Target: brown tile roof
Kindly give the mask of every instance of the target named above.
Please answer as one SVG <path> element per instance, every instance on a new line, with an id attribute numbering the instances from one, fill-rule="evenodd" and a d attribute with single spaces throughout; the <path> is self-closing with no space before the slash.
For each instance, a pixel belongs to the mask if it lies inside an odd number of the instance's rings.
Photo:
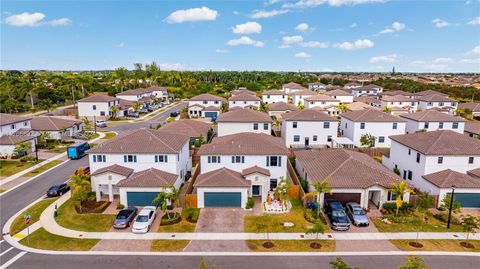
<path id="1" fill-rule="evenodd" d="M 139 154 L 142 153 L 175 154 L 180 152 L 185 144 L 189 142 L 190 137 L 183 135 L 160 130 L 148 129 L 140 128 L 142 129 L 137 129 L 121 134 L 102 143 L 101 143 L 88 151 L 90 153 L 112 153 L 116 154 L 131 153 L 135 153 Z"/>
<path id="2" fill-rule="evenodd" d="M 465 128 L 463 129 L 467 132 L 475 134 L 480 134 L 480 122 L 476 122 L 468 121 L 465 124 Z"/>
<path id="3" fill-rule="evenodd" d="M 242 155 L 288 155 L 289 151 L 284 144 L 281 138 L 261 133 L 254 133 L 246 132 L 244 133 L 240 133 L 218 137 L 214 138 L 211 143 L 202 145 L 199 151 L 199 155 L 233 155 L 237 154 Z"/>
<path id="4" fill-rule="evenodd" d="M 400 117 L 416 121 L 435 122 L 461 122 L 465 121 L 462 117 L 450 115 L 445 113 L 443 113 L 433 110 L 426 110 L 428 111 L 423 111 L 411 113 L 400 115 Z"/>
<path id="5" fill-rule="evenodd" d="M 102 174 L 108 172 L 114 173 L 120 175 L 127 177 L 131 175 L 134 171 L 133 169 L 116 164 L 110 166 L 108 166 L 97 170 L 91 174 L 93 176 Z"/>
<path id="6" fill-rule="evenodd" d="M 176 133 L 187 136 L 192 138 L 202 136 L 206 141 L 208 132 L 212 127 L 210 123 L 203 121 L 199 120 L 185 119 L 179 119 L 181 120 L 171 122 L 166 124 L 167 125 L 162 126 L 160 130 L 167 131 L 171 133 Z"/>
<path id="7" fill-rule="evenodd" d="M 35 138 L 34 136 L 18 135 L 4 135 L 0 137 L 0 145 L 13 145 L 31 140 Z"/>
<path id="8" fill-rule="evenodd" d="M 240 88 L 239 89 L 232 91 L 231 94 L 234 95 L 242 94 L 244 93 L 252 95 L 256 95 L 256 92 L 249 90 L 245 88 L 246 89 Z"/>
<path id="9" fill-rule="evenodd" d="M 427 155 L 469 155 L 480 156 L 480 140 L 469 137 L 450 130 L 439 130 L 437 131 L 423 132 L 401 135 L 390 136 L 390 139 L 406 146 Z"/>
<path id="10" fill-rule="evenodd" d="M 326 113 L 317 110 L 311 109 L 305 109 L 301 110 L 293 111 L 291 112 L 282 114 L 282 119 L 285 121 L 336 121 L 338 120 L 334 118 Z"/>
<path id="11" fill-rule="evenodd" d="M 255 173 L 259 173 L 268 176 L 270 176 L 270 171 L 267 169 L 256 166 L 254 166 L 243 170 L 242 173 L 243 176 L 246 176 Z"/>
<path id="12" fill-rule="evenodd" d="M 174 184 L 178 177 L 178 175 L 173 174 L 153 168 L 151 168 L 146 170 L 140 171 L 133 174 L 129 177 L 120 181 L 117 185 L 119 187 L 166 187 Z"/>
<path id="13" fill-rule="evenodd" d="M 305 89 L 304 87 L 297 83 L 291 82 L 286 84 L 285 85 L 284 83 L 283 88 L 296 89 Z"/>
<path id="14" fill-rule="evenodd" d="M 350 93 L 340 89 L 334 89 L 336 90 L 327 91 L 325 94 L 329 96 L 352 96 L 354 95 Z"/>
<path id="15" fill-rule="evenodd" d="M 468 108 L 469 109 L 473 112 L 480 112 L 480 103 L 470 102 L 466 103 L 460 103 L 458 106 L 459 108 L 464 109 Z"/>
<path id="16" fill-rule="evenodd" d="M 268 104 L 268 110 L 271 111 L 294 111 L 298 110 L 298 107 L 284 102 L 274 102 L 276 103 Z"/>
<path id="17" fill-rule="evenodd" d="M 139 89 L 132 89 L 118 93 L 117 92 L 116 96 L 120 96 L 135 95 L 141 95 L 145 93 L 147 93 L 146 89 L 142 88 L 137 88 Z"/>
<path id="18" fill-rule="evenodd" d="M 289 95 L 303 95 L 301 96 L 310 95 L 317 95 L 317 93 L 307 89 L 302 90 L 289 93 L 291 94 Z"/>
<path id="19" fill-rule="evenodd" d="M 195 184 L 194 182 L 194 187 L 251 187 L 251 182 L 243 177 L 240 173 L 224 167 L 220 169 L 201 174 L 197 178 Z"/>
<path id="20" fill-rule="evenodd" d="M 480 168 L 478 168 L 471 170 L 467 171 L 467 175 L 468 174 L 471 176 L 475 177 L 480 178 Z"/>
<path id="21" fill-rule="evenodd" d="M 168 92 L 168 89 L 166 87 L 158 86 L 152 86 L 148 87 L 145 89 L 147 92 L 160 91 L 164 92 Z"/>
<path id="22" fill-rule="evenodd" d="M 372 97 L 366 96 L 360 96 L 358 97 L 354 97 L 354 101 L 359 102 L 365 103 L 367 104 L 378 103 L 381 101 Z"/>
<path id="23" fill-rule="evenodd" d="M 405 122 L 405 120 L 395 116 L 383 112 L 376 109 L 366 109 L 364 110 L 352 111 L 346 112 L 341 114 L 341 117 L 343 117 L 352 121 L 357 122 Z"/>
<path id="24" fill-rule="evenodd" d="M 452 102 L 456 100 L 451 99 L 444 95 L 436 94 L 431 94 L 433 95 L 428 95 L 420 96 L 417 100 L 425 102 Z"/>
<path id="25" fill-rule="evenodd" d="M 270 89 L 272 90 L 269 90 L 262 92 L 262 95 L 287 95 L 284 91 L 275 89 Z"/>
<path id="26" fill-rule="evenodd" d="M 120 108 L 124 108 L 124 109 L 128 108 L 132 106 L 137 102 L 133 101 L 132 101 L 121 99 L 120 98 L 119 103 Z"/>
<path id="27" fill-rule="evenodd" d="M 79 100 L 76 102 L 110 102 L 115 100 L 119 100 L 115 97 L 113 97 L 106 94 L 95 94 Z"/>
<path id="28" fill-rule="evenodd" d="M 31 123 L 31 129 L 37 131 L 58 131 L 62 129 L 63 128 L 69 128 L 75 125 L 79 125 L 83 122 L 79 121 L 71 120 L 62 118 L 43 116 L 39 117 L 36 117 L 32 118 Z"/>
<path id="29" fill-rule="evenodd" d="M 262 100 L 258 97 L 254 95 L 247 93 L 241 93 L 237 95 L 235 95 L 229 98 L 229 101 L 258 101 Z"/>
<path id="30" fill-rule="evenodd" d="M 410 98 L 404 95 L 395 95 L 391 96 L 385 96 L 380 100 L 387 102 L 418 102 L 417 100 Z"/>
<path id="31" fill-rule="evenodd" d="M 466 174 L 461 173 L 450 169 L 446 169 L 441 171 L 421 176 L 426 180 L 440 188 L 451 188 L 453 185 L 457 188 L 480 188 L 480 180 L 474 178 Z"/>
<path id="32" fill-rule="evenodd" d="M 237 108 L 233 110 L 225 113 L 221 113 L 217 118 L 217 122 L 272 122 L 272 120 L 268 114 L 263 112 L 256 111 L 251 109 L 250 109 Z"/>
<path id="33" fill-rule="evenodd" d="M 365 86 L 363 87 L 365 88 L 372 89 L 376 89 L 381 88 L 383 87 L 373 84 L 369 84 Z"/>
<path id="34" fill-rule="evenodd" d="M 362 85 L 356 82 L 351 82 L 346 84 L 344 85 L 346 86 L 360 86 Z"/>
<path id="35" fill-rule="evenodd" d="M 301 150 L 295 152 L 297 162 L 301 163 L 302 167 L 304 168 L 308 178 L 312 181 L 326 180 L 330 182 L 329 186 L 333 188 L 360 188 L 365 189 L 375 185 L 379 185 L 385 188 L 391 188 L 391 182 L 400 182 L 401 178 L 397 176 L 394 172 L 385 167 L 366 154 L 354 151 L 341 149 L 328 149 L 324 150 Z"/>
<path id="36" fill-rule="evenodd" d="M 12 114 L 0 113 L 0 125 L 7 125 L 28 120 L 29 120 L 33 117 L 25 117 L 13 115 Z"/>
<path id="37" fill-rule="evenodd" d="M 215 95 L 209 94 L 204 93 L 193 97 L 188 100 L 193 101 L 218 101 L 222 102 L 227 100 L 226 99 Z"/>
<path id="38" fill-rule="evenodd" d="M 422 91 L 415 93 L 414 94 L 414 95 L 419 96 L 425 96 L 434 94 L 437 95 L 441 95 L 449 97 L 448 96 L 448 95 L 437 91 L 431 90 L 424 90 L 426 91 Z"/>
<path id="39" fill-rule="evenodd" d="M 348 109 L 352 111 L 354 111 L 366 109 L 376 109 L 368 104 L 361 102 L 354 102 L 352 103 L 347 104 Z"/>
<path id="40" fill-rule="evenodd" d="M 392 96 L 397 95 L 412 96 L 415 94 L 404 91 L 400 90 L 395 90 L 397 91 L 389 91 L 378 93 L 378 95 L 383 96 Z"/>
<path id="41" fill-rule="evenodd" d="M 305 98 L 305 100 L 310 102 L 313 101 L 317 101 L 334 102 L 338 102 L 340 101 L 330 96 L 323 94 L 315 94 L 315 95 Z"/>

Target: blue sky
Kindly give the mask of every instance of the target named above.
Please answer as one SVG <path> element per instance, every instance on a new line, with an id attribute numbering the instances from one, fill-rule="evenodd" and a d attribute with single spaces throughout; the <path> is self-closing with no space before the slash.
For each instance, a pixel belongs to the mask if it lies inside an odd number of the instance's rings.
<path id="1" fill-rule="evenodd" d="M 442 72 L 480 72 L 480 0 L 444 1 L 323 0 L 207 1 L 43 1 L 2 1 L 1 28 L 1 69 L 101 70 L 122 66 L 132 69 L 134 62 L 148 63 L 154 61 L 164 69 L 193 70 L 346 71 L 390 71 L 394 65 L 397 71 Z"/>

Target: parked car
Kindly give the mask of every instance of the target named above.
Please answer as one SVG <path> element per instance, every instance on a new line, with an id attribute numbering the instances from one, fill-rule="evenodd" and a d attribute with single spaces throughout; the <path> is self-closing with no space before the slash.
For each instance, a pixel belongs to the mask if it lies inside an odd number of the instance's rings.
<path id="1" fill-rule="evenodd" d="M 107 123 L 103 120 L 96 120 L 95 125 L 98 127 L 107 127 Z"/>
<path id="2" fill-rule="evenodd" d="M 123 229 L 129 227 L 134 219 L 137 212 L 137 208 L 135 207 L 128 207 L 128 208 L 120 210 L 117 215 L 114 221 L 113 226 L 114 228 L 119 229 Z"/>
<path id="3" fill-rule="evenodd" d="M 358 226 L 369 226 L 369 220 L 367 215 L 363 209 L 360 205 L 360 204 L 354 202 L 350 202 L 346 204 L 346 208 L 347 214 L 349 217 L 353 225 Z"/>
<path id="4" fill-rule="evenodd" d="M 83 166 L 82 169 L 85 175 L 86 174 L 90 174 L 90 167 L 88 166 Z M 78 170 L 76 170 L 75 173 L 76 176 L 78 174 Z"/>
<path id="5" fill-rule="evenodd" d="M 129 117 L 138 118 L 139 117 L 139 113 L 135 112 L 131 112 L 126 116 Z"/>
<path id="6" fill-rule="evenodd" d="M 84 134 L 83 132 L 79 132 L 75 134 L 72 136 L 72 138 L 82 140 L 87 140 L 87 138 Z"/>
<path id="7" fill-rule="evenodd" d="M 148 110 L 146 108 L 142 108 L 138 110 L 138 113 L 148 113 Z"/>
<path id="8" fill-rule="evenodd" d="M 132 226 L 132 232 L 135 233 L 147 233 L 149 230 L 156 216 L 156 207 L 152 206 L 145 206 L 140 212 L 136 218 Z"/>
<path id="9" fill-rule="evenodd" d="M 180 113 L 180 111 L 178 110 L 170 113 L 170 117 L 177 117 Z"/>
<path id="10" fill-rule="evenodd" d="M 50 187 L 47 191 L 46 193 L 47 197 L 55 197 L 60 196 L 69 191 L 70 189 L 70 188 L 67 183 L 63 183 L 59 184 L 55 184 Z"/>
<path id="11" fill-rule="evenodd" d="M 329 218 L 331 224 L 331 228 L 334 230 L 347 231 L 350 227 L 350 223 L 344 208 L 340 202 L 333 200 L 325 200 L 325 205 L 324 209 L 326 213 Z"/>

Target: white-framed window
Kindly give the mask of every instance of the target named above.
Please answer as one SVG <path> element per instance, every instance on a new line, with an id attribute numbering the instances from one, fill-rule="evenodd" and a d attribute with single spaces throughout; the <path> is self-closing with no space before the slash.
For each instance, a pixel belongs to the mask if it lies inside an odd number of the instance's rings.
<path id="1" fill-rule="evenodd" d="M 458 129 L 459 123 L 457 122 L 453 122 L 452 125 L 452 129 Z"/>
<path id="2" fill-rule="evenodd" d="M 266 166 L 269 167 L 269 166 L 276 167 L 280 167 L 282 166 L 281 161 L 282 163 L 282 159 L 281 156 L 266 156 Z"/>
<path id="3" fill-rule="evenodd" d="M 161 162 L 165 163 L 168 162 L 168 155 L 155 155 L 155 162 L 157 163 Z"/>
<path id="4" fill-rule="evenodd" d="M 297 128 L 298 124 L 297 122 L 292 122 L 292 128 Z"/>
<path id="5" fill-rule="evenodd" d="M 208 156 L 207 159 L 208 159 L 208 163 L 220 163 L 221 161 L 221 157 L 219 156 Z"/>
<path id="6" fill-rule="evenodd" d="M 323 128 L 327 129 L 330 128 L 330 122 L 324 122 L 323 124 Z"/>
<path id="7" fill-rule="evenodd" d="M 319 140 L 318 139 L 317 135 L 314 135 L 312 140 L 315 141 Z"/>
<path id="8" fill-rule="evenodd" d="M 443 164 L 443 157 L 438 157 L 437 162 L 439 164 Z"/>
<path id="9" fill-rule="evenodd" d="M 92 107 L 93 110 L 96 110 L 97 108 L 96 104 L 95 106 L 94 104 Z"/>
<path id="10" fill-rule="evenodd" d="M 137 156 L 135 155 L 124 155 L 124 162 L 126 163 L 135 162 L 136 164 L 137 160 Z"/>
<path id="11" fill-rule="evenodd" d="M 300 140 L 300 135 L 294 135 L 293 138 L 294 143 L 295 142 L 299 142 Z"/>
<path id="12" fill-rule="evenodd" d="M 361 123 L 360 124 L 360 129 L 365 129 L 365 123 L 363 122 Z"/>
<path id="13" fill-rule="evenodd" d="M 268 130 L 268 123 L 264 123 L 263 129 L 266 130 Z"/>
<path id="14" fill-rule="evenodd" d="M 93 162 L 106 162 L 106 155 L 93 155 Z"/>
<path id="15" fill-rule="evenodd" d="M 245 163 L 245 156 L 233 156 L 231 157 L 232 163 Z"/>

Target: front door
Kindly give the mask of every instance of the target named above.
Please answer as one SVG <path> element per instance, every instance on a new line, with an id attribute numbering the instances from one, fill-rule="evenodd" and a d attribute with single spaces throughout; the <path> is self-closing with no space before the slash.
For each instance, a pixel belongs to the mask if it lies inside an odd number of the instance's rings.
<path id="1" fill-rule="evenodd" d="M 270 190 L 273 191 L 277 186 L 277 179 L 270 179 Z"/>
<path id="2" fill-rule="evenodd" d="M 305 147 L 308 147 L 309 145 L 309 137 L 305 137 Z"/>
<path id="3" fill-rule="evenodd" d="M 261 194 L 261 186 L 259 185 L 253 185 L 252 188 L 252 196 L 260 196 Z"/>

